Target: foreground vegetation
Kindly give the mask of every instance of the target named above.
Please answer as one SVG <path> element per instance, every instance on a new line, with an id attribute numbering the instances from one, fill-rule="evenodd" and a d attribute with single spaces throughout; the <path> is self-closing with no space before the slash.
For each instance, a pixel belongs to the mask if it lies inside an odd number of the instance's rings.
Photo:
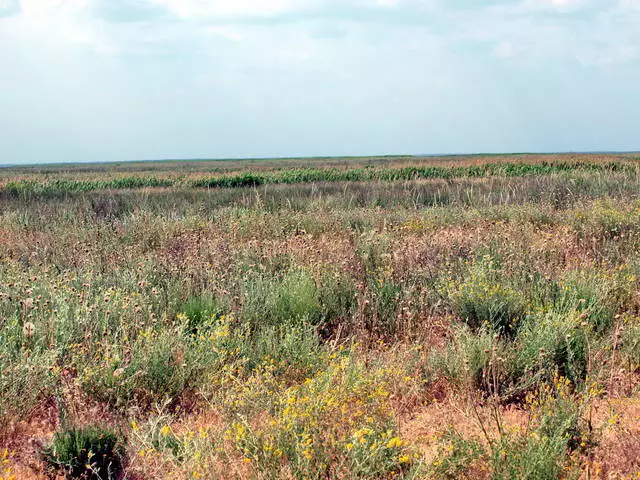
<path id="1" fill-rule="evenodd" d="M 209 163 L 197 164 L 183 177 L 158 167 L 132 172 L 11 170 L 3 176 L 0 235 L 0 477 L 18 479 L 65 475 L 71 478 L 454 479 L 636 478 L 640 473 L 639 380 L 640 173 L 632 156 L 555 158 L 403 159 L 340 165 L 323 159 L 305 169 L 286 161 L 248 170 L 239 162 L 212 176 Z"/>

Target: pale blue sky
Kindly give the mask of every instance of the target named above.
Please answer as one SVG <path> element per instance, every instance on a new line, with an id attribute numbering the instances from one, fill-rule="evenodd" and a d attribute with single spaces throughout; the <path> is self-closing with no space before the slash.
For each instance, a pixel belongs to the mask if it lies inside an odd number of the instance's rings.
<path id="1" fill-rule="evenodd" d="M 640 0 L 64 0 L 0 0 L 0 164 L 169 158 L 192 158 L 432 153 L 622 150 L 640 150 Z"/>

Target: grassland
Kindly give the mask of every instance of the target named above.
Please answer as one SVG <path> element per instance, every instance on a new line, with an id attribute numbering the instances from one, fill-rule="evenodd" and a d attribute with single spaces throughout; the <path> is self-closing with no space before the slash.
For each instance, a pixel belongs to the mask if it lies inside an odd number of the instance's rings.
<path id="1" fill-rule="evenodd" d="M 70 478 L 185 479 L 631 479 L 640 476 L 640 295 L 640 155 L 540 155 L 171 162 L 7 168 L 0 175 L 0 479 L 40 479 L 67 474 Z"/>

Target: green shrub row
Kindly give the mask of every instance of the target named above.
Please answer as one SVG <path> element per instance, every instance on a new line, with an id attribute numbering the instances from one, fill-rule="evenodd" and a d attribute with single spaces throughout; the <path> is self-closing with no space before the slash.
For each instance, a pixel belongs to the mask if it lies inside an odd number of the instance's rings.
<path id="1" fill-rule="evenodd" d="M 477 165 L 456 167 L 444 166 L 417 166 L 398 168 L 353 168 L 349 169 L 331 168 L 309 168 L 287 169 L 262 172 L 245 172 L 229 175 L 188 180 L 145 176 L 133 176 L 109 180 L 74 180 L 62 179 L 41 181 L 25 180 L 9 182 L 1 191 L 10 196 L 41 195 L 53 195 L 111 189 L 132 189 L 156 187 L 228 188 L 254 187 L 269 184 L 297 184 L 321 182 L 404 181 L 422 179 L 478 178 L 495 176 L 512 177 L 534 175 L 547 175 L 574 171 L 597 172 L 617 172 L 636 173 L 638 168 L 633 164 L 624 162 L 591 163 L 587 162 L 542 162 L 529 164 L 525 163 L 489 163 Z"/>
<path id="2" fill-rule="evenodd" d="M 368 168 L 346 169 L 331 168 L 321 169 L 295 169 L 258 173 L 245 173 L 229 176 L 199 179 L 189 182 L 189 186 L 199 188 L 227 188 L 253 186 L 268 184 L 286 184 L 320 182 L 383 181 L 396 181 L 437 178 L 448 179 L 466 177 L 514 176 L 535 175 L 546 175 L 568 171 L 617 172 L 636 172 L 636 167 L 630 164 L 620 162 L 594 163 L 541 162 L 536 164 L 516 163 L 490 163 L 470 166 L 452 167 L 435 166 L 394 168 Z"/>

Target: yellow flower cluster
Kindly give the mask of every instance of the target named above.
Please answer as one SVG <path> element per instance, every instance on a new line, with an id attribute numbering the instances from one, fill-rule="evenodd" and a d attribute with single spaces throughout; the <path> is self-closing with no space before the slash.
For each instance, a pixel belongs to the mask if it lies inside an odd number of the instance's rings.
<path id="1" fill-rule="evenodd" d="M 11 457 L 13 456 L 13 452 L 11 452 L 7 449 L 0 452 L 0 480 L 16 480 L 15 474 L 13 472 L 13 468 L 11 465 Z"/>
<path id="2" fill-rule="evenodd" d="M 245 419 L 236 420 L 227 432 L 226 438 L 234 444 L 251 463 L 276 475 L 284 461 L 298 471 L 321 470 L 328 465 L 346 465 L 353 474 L 354 469 L 363 468 L 372 473 L 400 472 L 412 463 L 413 457 L 403 441 L 389 428 L 393 417 L 388 401 L 390 394 L 387 384 L 391 375 L 390 369 L 369 369 L 349 356 L 331 359 L 327 369 L 299 384 L 287 388 L 281 398 L 274 403 L 272 412 L 267 421 L 263 419 L 256 424 Z"/>

